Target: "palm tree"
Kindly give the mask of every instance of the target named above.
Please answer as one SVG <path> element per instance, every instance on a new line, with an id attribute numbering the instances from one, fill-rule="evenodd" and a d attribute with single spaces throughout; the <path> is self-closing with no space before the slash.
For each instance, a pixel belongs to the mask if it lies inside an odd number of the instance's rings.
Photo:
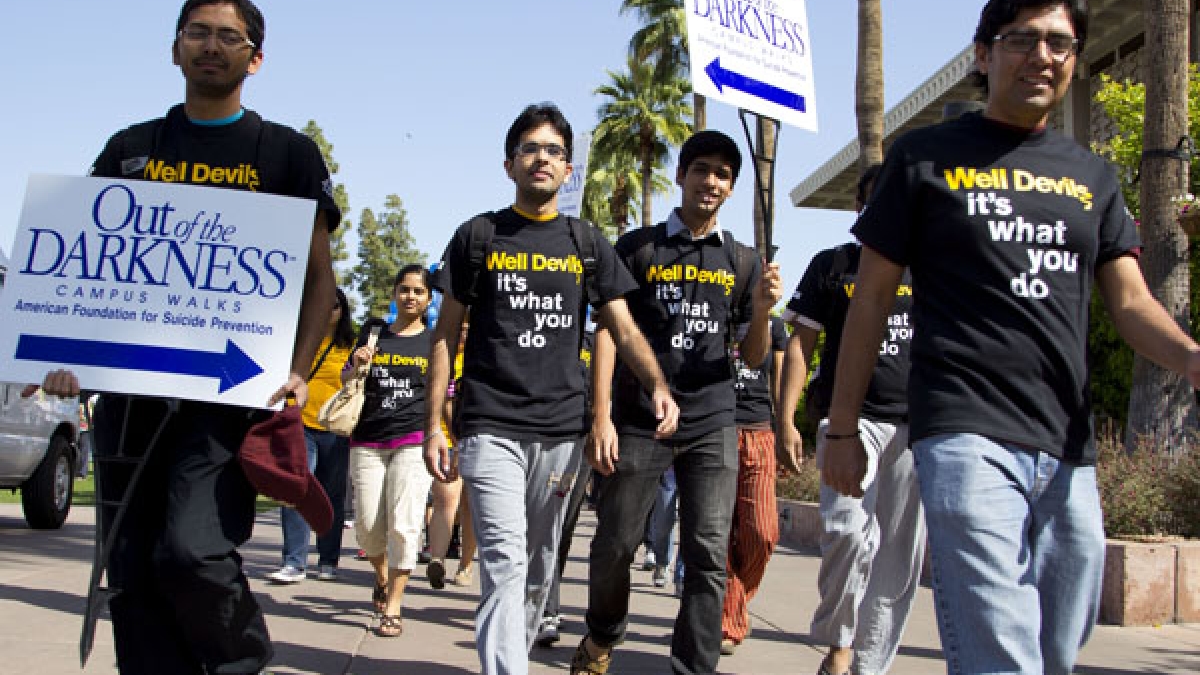
<path id="1" fill-rule="evenodd" d="M 664 81 L 656 80 L 654 65 L 630 57 L 625 72 L 608 71 L 610 82 L 597 88 L 595 93 L 606 98 L 597 111 L 600 119 L 596 132 L 606 151 L 614 152 L 619 148 L 635 156 L 640 170 L 642 205 L 641 226 L 653 225 L 651 197 L 654 193 L 654 174 L 665 165 L 671 147 L 681 144 L 692 133 L 688 121 L 693 111 L 685 99 L 691 88 L 687 80 L 677 77 Z"/>
<path id="2" fill-rule="evenodd" d="M 1170 157 L 1143 154 L 1140 173 L 1141 234 L 1146 245 L 1140 260 L 1149 287 L 1171 316 L 1186 330 L 1189 325 L 1189 269 L 1188 240 L 1178 224 L 1178 211 L 1171 197 L 1188 192 L 1188 163 Z M 1170 149 L 1189 132 L 1187 114 L 1189 0 L 1147 0 L 1144 10 L 1148 59 L 1145 70 L 1144 147 L 1148 149 Z M 1165 370 L 1139 356 L 1135 358 L 1126 439 L 1127 446 L 1132 448 L 1143 435 L 1165 451 L 1176 451 L 1183 448 L 1194 420 L 1195 406 L 1191 388 L 1183 377 Z"/>
<path id="3" fill-rule="evenodd" d="M 643 25 L 635 32 L 630 41 L 629 53 L 631 58 L 654 61 L 656 68 L 656 77 L 663 80 L 690 76 L 690 63 L 686 29 L 686 17 L 683 0 L 622 0 L 621 13 L 635 12 Z M 702 95 L 693 92 L 694 126 L 697 130 L 706 128 L 706 101 Z"/>
<path id="4" fill-rule="evenodd" d="M 855 107 L 860 148 L 860 172 L 872 165 L 883 161 L 883 123 L 884 93 L 882 59 L 882 17 L 880 0 L 858 0 L 858 38 Z"/>

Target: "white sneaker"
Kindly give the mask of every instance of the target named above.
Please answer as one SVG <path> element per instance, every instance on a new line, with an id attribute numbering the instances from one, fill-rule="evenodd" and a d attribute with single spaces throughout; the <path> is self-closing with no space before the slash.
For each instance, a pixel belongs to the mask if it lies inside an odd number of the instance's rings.
<path id="1" fill-rule="evenodd" d="M 293 584 L 305 580 L 305 571 L 289 565 L 265 576 L 272 582 L 278 584 Z"/>
<path id="2" fill-rule="evenodd" d="M 550 647 L 560 639 L 558 628 L 560 619 L 559 615 L 553 615 L 544 617 L 535 641 L 540 646 L 546 648 Z"/>
<path id="3" fill-rule="evenodd" d="M 337 575 L 336 568 L 331 565 L 321 565 L 316 578 L 321 581 L 333 581 L 337 580 Z"/>
<path id="4" fill-rule="evenodd" d="M 653 571 L 656 567 L 656 557 L 652 549 L 646 549 L 645 556 L 643 560 L 642 569 L 645 571 Z"/>
<path id="5" fill-rule="evenodd" d="M 667 566 L 656 566 L 653 573 L 653 583 L 656 588 L 664 588 L 667 583 Z"/>

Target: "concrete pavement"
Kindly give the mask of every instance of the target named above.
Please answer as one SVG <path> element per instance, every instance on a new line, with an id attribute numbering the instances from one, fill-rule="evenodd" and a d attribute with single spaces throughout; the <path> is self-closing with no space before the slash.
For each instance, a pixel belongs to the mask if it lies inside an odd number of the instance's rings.
<path id="1" fill-rule="evenodd" d="M 352 559 L 353 535 L 348 533 L 339 581 L 272 586 L 263 577 L 278 566 L 281 537 L 277 512 L 261 513 L 253 539 L 243 549 L 245 569 L 267 615 L 277 654 L 273 669 L 288 675 L 455 675 L 479 672 L 472 631 L 478 580 L 469 589 L 448 585 L 441 592 L 430 589 L 421 566 L 414 575 L 405 600 L 405 633 L 398 638 L 382 639 L 369 630 L 374 625 L 370 605 L 371 574 L 366 563 Z M 78 506 L 60 531 L 36 532 L 26 528 L 18 505 L 0 505 L 0 673 L 39 673 L 47 675 L 115 674 L 110 625 L 102 620 L 89 666 L 80 672 L 77 646 L 92 551 L 93 509 Z M 819 646 L 811 643 L 806 633 L 815 603 L 815 579 L 819 560 L 815 552 L 782 548 L 772 560 L 759 596 L 751 603 L 754 631 L 734 656 L 721 658 L 720 673 L 767 675 L 815 672 L 823 654 Z M 1200 672 L 1200 624 L 1154 628 L 1098 627 L 1082 655 L 1077 675 L 1115 675 L 1119 673 L 1193 674 Z M 666 656 L 677 602 L 669 589 L 654 589 L 648 572 L 635 570 L 629 636 L 617 652 L 611 674 L 652 675 L 671 672 Z M 586 602 L 586 556 L 595 516 L 583 512 L 563 587 L 563 639 L 554 649 L 534 649 L 532 674 L 566 673 L 572 650 L 582 634 L 582 615 Z M 921 588 L 893 675 L 911 675 L 944 672 L 929 589 Z M 451 576 L 456 562 L 447 561 Z"/>

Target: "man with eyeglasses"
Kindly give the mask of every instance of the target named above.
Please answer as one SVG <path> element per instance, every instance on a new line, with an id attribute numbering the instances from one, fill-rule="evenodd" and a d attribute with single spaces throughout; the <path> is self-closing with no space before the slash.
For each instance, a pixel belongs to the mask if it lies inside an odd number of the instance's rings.
<path id="1" fill-rule="evenodd" d="M 526 107 L 506 134 L 504 169 L 517 190 L 512 206 L 480 215 L 459 227 L 446 248 L 436 284 L 444 295 L 433 339 L 427 399 L 425 465 L 437 480 L 448 481 L 461 474 L 468 494 L 481 564 L 481 596 L 476 615 L 476 647 L 484 674 L 525 674 L 555 570 L 555 559 L 567 500 L 580 467 L 583 438 L 587 432 L 587 395 L 580 354 L 588 302 L 595 308 L 646 391 L 658 421 L 656 432 L 665 436 L 675 431 L 678 411 L 653 354 L 633 322 L 623 296 L 637 286 L 606 239 L 589 224 L 558 213 L 557 190 L 571 174 L 572 129 L 560 110 L 548 103 Z M 465 344 L 462 376 L 455 391 L 457 456 L 451 457 L 439 422 L 453 353 L 468 306 L 471 318 Z"/>
<path id="2" fill-rule="evenodd" d="M 118 591 L 110 602 L 118 669 L 122 674 L 203 673 L 260 673 L 274 653 L 261 610 L 250 590 L 236 549 L 250 537 L 255 515 L 255 495 L 236 458 L 249 426 L 270 414 L 260 410 L 202 402 L 104 394 L 95 408 L 93 431 L 97 455 L 143 455 L 145 465 L 106 565 L 110 587 Z M 306 378 L 328 323 L 328 308 L 336 302 L 328 234 L 340 221 L 324 162 L 314 142 L 294 130 L 266 121 L 240 104 L 244 79 L 258 71 L 263 58 L 264 19 L 250 0 L 187 0 L 180 12 L 172 54 L 185 79 L 185 99 L 163 117 L 115 133 L 93 164 L 92 176 L 181 182 L 315 199 L 319 208 L 314 222 L 270 223 L 272 227 L 299 227 L 311 232 L 311 245 L 289 380 L 264 404 L 273 405 L 290 395 L 303 407 L 307 396 Z M 97 474 L 101 500 L 120 500 L 130 479 L 131 466 L 98 461 Z M 47 390 L 78 388 L 76 379 L 59 371 L 46 378 Z"/>
<path id="3" fill-rule="evenodd" d="M 1139 238 L 1110 165 L 1047 126 L 1052 109 L 1065 97 L 1087 35 L 1088 9 L 1085 0 L 989 0 L 974 36 L 976 65 L 987 98 L 983 112 L 912 132 L 893 143 L 869 203 L 852 229 L 863 245 L 855 292 L 843 333 L 827 430 L 822 480 L 843 495 L 860 496 L 866 458 L 857 430 L 860 410 L 904 267 L 912 269 L 914 328 L 909 385 L 910 434 L 927 524 L 938 623 L 949 673 L 1069 673 L 1097 617 L 1104 550 L 1086 361 L 1089 304 L 1093 279 L 1121 335 L 1144 356 L 1200 385 L 1200 349 L 1149 293 L 1138 265 Z"/>

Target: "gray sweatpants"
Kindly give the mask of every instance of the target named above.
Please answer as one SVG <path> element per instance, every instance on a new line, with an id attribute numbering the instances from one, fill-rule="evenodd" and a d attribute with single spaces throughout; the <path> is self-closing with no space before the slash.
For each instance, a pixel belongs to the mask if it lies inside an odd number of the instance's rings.
<path id="1" fill-rule="evenodd" d="M 885 673 L 895 657 L 919 582 L 925 547 L 925 525 L 912 453 L 908 446 L 908 426 L 859 418 L 859 434 L 869 458 L 862 499 L 843 496 L 822 483 L 820 490 L 820 511 L 823 530 L 820 541 L 822 560 L 818 578 L 820 601 L 812 619 L 811 636 L 818 643 L 855 649 L 852 671 L 855 675 Z M 817 466 L 822 464 L 828 420 L 822 420 L 817 430 Z"/>
<path id="2" fill-rule="evenodd" d="M 482 434 L 459 440 L 459 469 L 469 496 L 481 570 L 481 597 L 476 616 L 476 645 L 483 673 L 490 675 L 525 675 L 528 671 L 528 653 L 534 642 L 555 570 L 555 561 L 566 503 L 582 459 L 582 439 L 541 442 L 521 441 Z"/>

